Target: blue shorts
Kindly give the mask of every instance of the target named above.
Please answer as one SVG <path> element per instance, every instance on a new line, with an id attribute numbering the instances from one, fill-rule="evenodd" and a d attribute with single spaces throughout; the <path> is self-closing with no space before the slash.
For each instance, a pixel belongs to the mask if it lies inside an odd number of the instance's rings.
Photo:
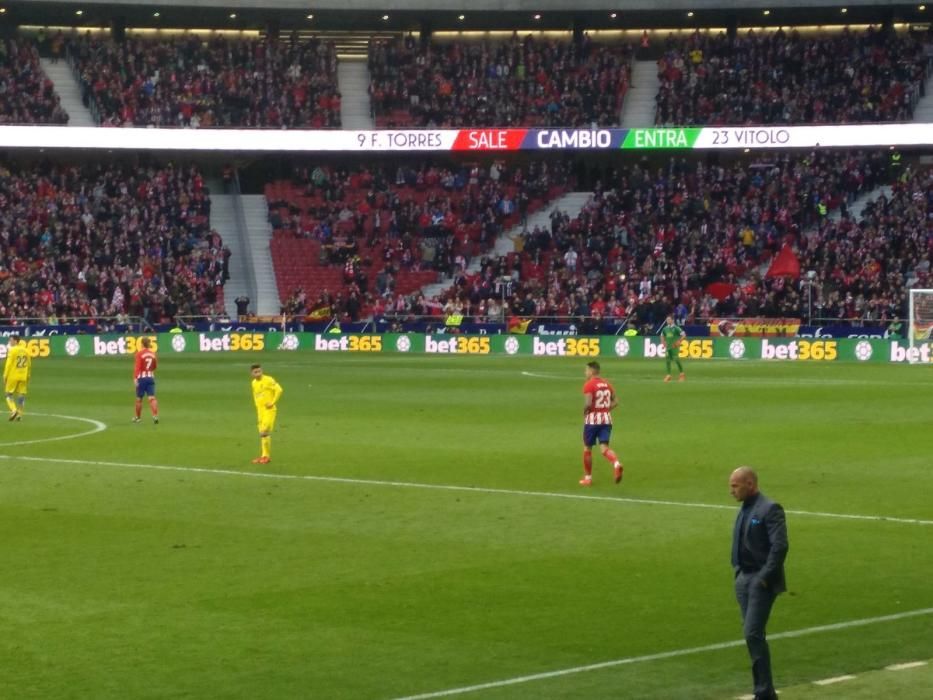
<path id="1" fill-rule="evenodd" d="M 137 380 L 136 387 L 136 397 L 141 398 L 144 396 L 155 396 L 155 382 L 154 378 L 141 378 Z"/>
<path id="2" fill-rule="evenodd" d="M 591 447 L 598 442 L 602 444 L 609 444 L 612 429 L 612 425 L 584 425 L 583 434 L 583 442 L 586 447 Z"/>

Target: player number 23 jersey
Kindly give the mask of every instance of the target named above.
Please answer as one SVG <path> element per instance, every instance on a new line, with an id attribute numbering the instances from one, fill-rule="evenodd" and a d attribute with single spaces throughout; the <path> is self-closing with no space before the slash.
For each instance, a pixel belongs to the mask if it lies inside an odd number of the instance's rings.
<path id="1" fill-rule="evenodd" d="M 589 411 L 585 414 L 584 423 L 588 425 L 612 425 L 612 419 L 610 411 L 615 395 L 613 387 L 606 380 L 599 378 L 593 378 L 586 382 L 583 389 L 584 395 L 592 395 Z"/>

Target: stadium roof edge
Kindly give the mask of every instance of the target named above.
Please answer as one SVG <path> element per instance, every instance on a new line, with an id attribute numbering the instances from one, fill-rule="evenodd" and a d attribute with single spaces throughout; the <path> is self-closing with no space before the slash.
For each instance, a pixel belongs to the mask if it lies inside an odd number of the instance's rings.
<path id="1" fill-rule="evenodd" d="M 0 14 L 0 31 L 24 26 L 106 31 L 173 31 L 201 28 L 227 32 L 297 32 L 305 38 L 329 32 L 378 34 L 412 32 L 463 32 L 516 31 L 521 34 L 580 31 L 606 32 L 605 40 L 612 31 L 637 32 L 659 30 L 689 31 L 720 27 L 745 29 L 802 27 L 805 31 L 893 23 L 896 28 L 925 28 L 930 20 L 921 0 L 910 2 L 886 0 L 819 0 L 819 5 L 802 4 L 808 0 L 671 0 L 662 7 L 654 0 L 580 0 L 571 4 L 563 0 L 480 0 L 439 3 L 429 0 L 409 0 L 392 4 L 391 9 L 372 0 L 147 0 L 21 0 L 4 4 L 5 13 Z"/>
<path id="2" fill-rule="evenodd" d="M 399 0 L 387 8 L 386 3 L 374 0 L 251 0 L 117 0 L 19 0 L 15 5 L 22 7 L 56 4 L 77 6 L 172 7 L 178 9 L 219 8 L 231 9 L 252 8 L 311 11 L 333 10 L 337 11 L 414 12 L 418 11 L 435 12 L 441 10 L 449 12 L 522 12 L 535 13 L 556 12 L 560 13 L 602 11 L 623 13 L 631 11 L 653 11 L 658 9 L 657 0 L 575 0 L 571 9 L 566 0 L 461 0 L 446 3 L 441 9 L 436 0 Z M 666 0 L 663 9 L 691 11 L 734 9 L 776 9 L 801 10 L 815 7 L 812 0 Z M 893 0 L 819 0 L 816 7 L 862 7 L 873 8 L 914 6 L 918 3 Z"/>

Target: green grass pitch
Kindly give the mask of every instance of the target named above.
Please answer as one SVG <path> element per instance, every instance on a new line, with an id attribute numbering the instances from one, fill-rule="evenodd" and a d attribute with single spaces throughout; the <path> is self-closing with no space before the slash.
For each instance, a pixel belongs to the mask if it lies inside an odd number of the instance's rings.
<path id="1" fill-rule="evenodd" d="M 688 383 L 664 385 L 662 362 L 604 360 L 604 373 L 621 393 L 613 444 L 626 464 L 625 481 L 616 487 L 607 462 L 594 458 L 595 486 L 579 488 L 583 360 L 288 354 L 162 357 L 158 381 L 163 423 L 132 425 L 131 359 L 37 359 L 25 421 L 0 425 L 0 698 L 335 698 L 385 700 L 741 639 L 740 620 L 732 594 L 729 556 L 734 507 L 727 490 L 728 473 L 740 463 L 759 468 L 763 490 L 790 510 L 789 589 L 777 602 L 769 630 L 772 634 L 932 607 L 933 603 L 933 524 L 830 518 L 812 512 L 933 520 L 933 376 L 930 367 L 688 362 Z M 781 698 L 870 697 L 909 684 L 901 697 L 933 697 L 929 672 L 881 672 L 887 664 L 933 658 L 933 615 L 920 616 L 773 641 L 772 656 Z M 752 686 L 746 651 L 735 646 L 482 690 L 462 696 L 486 700 L 556 698 L 734 698 Z M 257 358 L 284 387 L 271 464 L 258 469 L 249 462 L 259 451 L 247 372 Z M 107 430 L 75 439 L 46 440 L 92 429 L 92 425 L 40 413 L 80 417 L 105 422 Z M 849 689 L 811 686 L 814 679 L 862 673 Z M 401 487 L 358 480 L 478 487 L 486 491 Z M 272 478 L 232 474 L 261 471 L 281 475 L 336 477 L 344 481 Z M 159 465 L 203 470 L 159 470 L 130 465 Z M 542 494 L 591 495 L 605 499 L 561 498 Z M 671 501 L 668 505 L 609 498 Z"/>

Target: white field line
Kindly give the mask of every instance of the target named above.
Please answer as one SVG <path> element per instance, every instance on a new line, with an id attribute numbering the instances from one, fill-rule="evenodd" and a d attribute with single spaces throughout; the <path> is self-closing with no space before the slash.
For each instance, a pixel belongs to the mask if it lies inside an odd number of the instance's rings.
<path id="1" fill-rule="evenodd" d="M 395 700 L 428 700 L 499 688 L 565 676 L 617 667 L 704 653 L 745 646 L 745 639 L 640 656 L 630 657 L 592 664 L 479 684 L 403 697 Z M 924 608 L 916 610 L 876 617 L 859 619 L 795 630 L 769 635 L 769 640 L 776 640 L 792 638 L 877 624 L 933 614 L 933 608 Z"/>
<path id="2" fill-rule="evenodd" d="M 725 377 L 702 374 L 698 375 L 688 375 L 688 384 L 693 379 L 694 383 L 700 384 L 706 389 L 714 389 L 723 384 L 758 387 L 765 387 L 794 385 L 818 387 L 825 386 L 846 386 L 855 388 L 863 386 L 924 386 L 933 385 L 923 377 L 913 377 L 904 381 L 857 379 L 836 379 L 823 376 L 786 378 L 778 376 L 768 377 Z M 354 365 L 354 372 L 369 370 L 380 373 L 387 366 L 393 367 L 393 371 L 416 373 L 420 375 L 447 374 L 473 374 L 483 376 L 514 375 L 517 368 L 495 367 L 433 367 L 429 365 L 410 366 L 398 365 L 408 359 L 405 355 L 398 359 L 369 357 L 364 358 L 344 356 L 341 360 Z M 663 371 L 651 377 L 627 374 L 624 368 L 618 368 L 610 378 L 619 385 L 632 384 L 661 384 L 663 377 Z M 519 371 L 518 375 L 535 378 L 583 382 L 582 373 L 555 373 Z M 776 363 L 770 360 L 744 360 L 729 367 L 748 367 Z M 308 369 L 311 363 L 289 362 L 276 362 L 276 367 Z M 249 367 L 249 363 L 232 363 L 233 366 Z M 724 358 L 717 358 L 722 361 L 731 361 Z M 510 361 L 519 362 L 514 357 Z"/>
<path id="3" fill-rule="evenodd" d="M 571 377 L 568 375 L 561 375 L 545 374 L 533 372 L 525 371 L 521 371 L 521 375 L 534 378 L 555 379 L 563 380 L 570 379 L 578 379 L 578 377 Z"/>
<path id="4" fill-rule="evenodd" d="M 890 665 L 884 668 L 885 670 L 894 671 L 898 671 L 911 669 L 920 667 L 928 665 L 928 661 L 915 661 L 913 662 L 909 662 L 897 664 Z"/>
<path id="5" fill-rule="evenodd" d="M 719 504 L 640 498 L 603 496 L 573 493 L 548 492 L 445 484 L 438 484 L 330 476 L 269 473 L 228 469 L 73 459 L 0 454 L 0 460 L 107 467 L 206 474 L 268 479 L 348 484 L 370 486 L 446 491 L 584 501 L 610 502 L 617 503 L 701 509 L 735 511 L 735 506 Z M 787 514 L 809 517 L 919 525 L 933 525 L 933 520 L 889 516 L 852 514 L 799 510 L 785 510 Z"/>
<path id="6" fill-rule="evenodd" d="M 696 380 L 694 375 L 688 375 L 687 382 L 699 383 L 706 389 L 715 389 L 722 384 L 760 387 L 785 386 L 789 385 L 817 387 L 834 386 L 858 388 L 864 386 L 881 386 L 916 385 L 917 381 L 905 382 L 898 382 L 878 380 L 850 379 L 835 379 L 823 377 L 803 378 L 759 377 L 725 377 L 702 375 Z M 628 384 L 662 384 L 663 375 L 659 374 L 655 377 L 635 376 L 617 372 L 610 379 L 618 386 L 624 386 Z M 524 377 L 557 380 L 584 381 L 581 377 L 574 375 L 524 371 L 519 372 Z M 480 373 L 485 371 L 472 368 L 462 369 L 440 369 L 424 371 L 451 371 Z M 927 384 L 921 380 L 920 384 Z"/>
<path id="7" fill-rule="evenodd" d="M 814 685 L 825 686 L 831 685 L 855 679 L 855 675 L 848 674 L 844 675 L 818 680 L 812 682 Z"/>
<path id="8" fill-rule="evenodd" d="M 107 429 L 107 425 L 100 421 L 92 419 L 74 416 L 56 414 L 36 413 L 26 413 L 23 418 L 27 420 L 31 417 L 36 416 L 47 417 L 86 423 L 93 426 L 91 429 L 77 433 L 61 436 L 36 439 L 7 442 L 0 443 L 0 447 L 17 446 L 38 444 L 75 439 L 91 435 Z"/>

